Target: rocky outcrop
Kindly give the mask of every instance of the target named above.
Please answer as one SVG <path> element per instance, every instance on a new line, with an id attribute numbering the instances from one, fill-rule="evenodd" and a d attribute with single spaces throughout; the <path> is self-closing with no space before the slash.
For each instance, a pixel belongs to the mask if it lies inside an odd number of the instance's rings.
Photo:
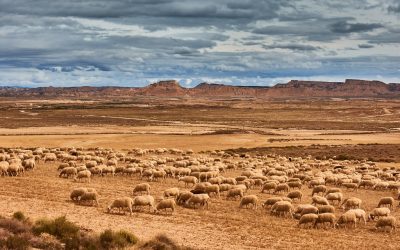
<path id="1" fill-rule="evenodd" d="M 387 84 L 379 81 L 371 81 L 352 79 L 348 79 L 343 82 L 330 82 L 308 81 L 292 80 L 285 84 L 280 84 L 270 87 L 242 86 L 237 86 L 208 83 L 202 83 L 193 88 L 183 88 L 176 80 L 161 81 L 141 88 L 121 87 L 50 87 L 30 88 L 0 87 L 0 97 L 48 98 L 95 98 L 114 97 L 119 98 L 137 96 L 179 97 L 232 97 L 255 98 L 297 98 L 320 97 L 346 97 L 350 98 L 369 97 L 400 97 L 400 84 L 396 83 Z"/>

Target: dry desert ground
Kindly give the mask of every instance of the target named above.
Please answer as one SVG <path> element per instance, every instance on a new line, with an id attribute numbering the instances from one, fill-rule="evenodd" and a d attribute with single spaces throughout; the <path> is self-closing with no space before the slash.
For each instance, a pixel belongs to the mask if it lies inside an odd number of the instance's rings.
<path id="1" fill-rule="evenodd" d="M 118 159 L 118 166 L 125 168 L 132 163 L 122 158 L 137 159 L 136 168 L 142 163 L 153 162 L 156 169 L 174 166 L 176 162 L 185 161 L 190 162 L 186 168 L 208 166 L 210 171 L 217 166 L 222 166 L 217 176 L 235 178 L 250 170 L 256 176 L 266 169 L 280 168 L 295 169 L 296 173 L 285 172 L 286 182 L 296 174 L 310 176 L 314 179 L 331 174 L 339 178 L 347 175 L 360 180 L 371 172 L 375 181 L 397 183 L 397 172 L 400 167 L 400 101 L 388 99 L 346 99 L 274 100 L 210 99 L 137 98 L 129 100 L 22 100 L 1 99 L 0 104 L 0 148 L 29 149 L 41 148 L 50 150 L 43 152 L 68 152 L 72 149 L 79 149 L 80 155 L 104 149 L 112 149 L 125 155 Z M 224 191 L 220 197 L 211 196 L 208 209 L 178 206 L 173 214 L 150 212 L 146 209 L 123 215 L 107 213 L 107 206 L 117 197 L 132 196 L 133 186 L 147 181 L 151 186 L 151 193 L 158 203 L 162 198 L 164 190 L 177 186 L 181 192 L 192 190 L 171 176 L 160 180 L 141 179 L 140 174 L 107 176 L 92 175 L 90 182 L 78 182 L 70 178 L 60 178 L 58 168 L 63 160 L 59 157 L 56 161 L 46 162 L 38 158 L 36 169 L 14 176 L 0 176 L 0 213 L 6 216 L 21 210 L 30 218 L 54 217 L 65 215 L 70 220 L 97 233 L 107 228 L 131 230 L 143 241 L 163 232 L 181 245 L 195 249 L 399 249 L 400 232 L 396 230 L 389 233 L 374 229 L 376 221 L 358 222 L 356 229 L 348 228 L 299 228 L 298 220 L 288 217 L 272 215 L 270 210 L 262 207 L 262 203 L 272 196 L 286 196 L 287 192 L 276 194 L 261 193 L 261 186 L 250 186 L 244 195 L 257 195 L 259 202 L 257 209 L 239 207 L 240 199 L 228 200 Z M 396 189 L 360 188 L 350 190 L 338 183 L 326 183 L 327 188 L 340 187 L 344 198 L 356 197 L 362 200 L 361 208 L 368 213 L 377 206 L 380 198 L 391 196 L 396 200 L 391 212 L 400 224 L 400 212 Z M 69 197 L 71 190 L 81 186 L 95 188 L 99 195 L 99 206 L 84 206 L 72 202 Z M 308 180 L 302 179 L 302 200 L 293 202 L 294 209 L 300 204 L 311 204 L 312 198 Z M 183 153 L 145 151 L 136 155 L 132 149 L 160 149 L 181 149 Z M 338 219 L 345 211 L 335 204 L 335 214 Z M 89 158 L 83 161 L 77 160 L 78 164 L 85 164 Z M 267 179 L 275 174 L 263 173 Z M 160 163 L 154 163 L 154 159 L 161 159 Z M 107 158 L 109 153 L 100 156 Z"/>

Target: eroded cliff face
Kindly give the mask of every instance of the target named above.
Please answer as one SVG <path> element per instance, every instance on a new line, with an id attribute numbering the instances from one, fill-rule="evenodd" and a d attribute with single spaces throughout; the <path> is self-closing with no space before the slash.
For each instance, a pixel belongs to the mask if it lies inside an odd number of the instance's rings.
<path id="1" fill-rule="evenodd" d="M 29 88 L 0 87 L 0 96 L 5 97 L 60 98 L 91 98 L 114 97 L 148 96 L 171 97 L 243 97 L 266 98 L 295 98 L 318 97 L 400 97 L 400 84 L 392 83 L 388 84 L 378 81 L 371 81 L 352 79 L 348 79 L 343 82 L 328 82 L 310 81 L 292 80 L 285 84 L 278 84 L 272 87 L 240 86 L 206 83 L 202 83 L 193 88 L 184 88 L 175 80 L 160 81 L 141 88 L 119 87 L 51 87 Z"/>

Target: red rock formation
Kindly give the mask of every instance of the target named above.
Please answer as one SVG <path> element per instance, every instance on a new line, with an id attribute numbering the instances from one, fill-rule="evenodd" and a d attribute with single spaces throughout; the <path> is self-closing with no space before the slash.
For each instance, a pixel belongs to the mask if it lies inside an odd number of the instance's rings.
<path id="1" fill-rule="evenodd" d="M 88 98 L 121 97 L 144 96 L 173 97 L 236 97 L 269 98 L 296 98 L 321 97 L 400 97 L 400 84 L 394 83 L 388 84 L 378 81 L 370 81 L 362 80 L 348 79 L 344 82 L 326 82 L 293 80 L 285 84 L 278 84 L 272 87 L 240 86 L 235 86 L 219 84 L 202 83 L 193 88 L 184 88 L 175 80 L 162 81 L 154 83 L 142 88 L 118 87 L 51 87 L 29 88 L 0 87 L 0 97 L 51 98 Z"/>

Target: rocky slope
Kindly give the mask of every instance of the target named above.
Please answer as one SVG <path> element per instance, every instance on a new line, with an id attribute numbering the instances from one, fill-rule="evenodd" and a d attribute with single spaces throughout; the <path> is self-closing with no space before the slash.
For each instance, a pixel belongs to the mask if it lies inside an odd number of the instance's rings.
<path id="1" fill-rule="evenodd" d="M 114 97 L 148 96 L 169 97 L 243 97 L 266 98 L 296 98 L 319 97 L 400 97 L 400 84 L 394 83 L 387 84 L 379 81 L 370 81 L 362 80 L 348 79 L 343 82 L 329 82 L 307 81 L 293 80 L 285 84 L 278 84 L 272 87 L 236 86 L 218 84 L 202 83 L 193 88 L 185 88 L 179 85 L 177 81 L 171 80 L 154 83 L 142 88 L 118 87 L 51 87 L 29 88 L 0 87 L 0 97 L 48 98 L 91 98 Z"/>

